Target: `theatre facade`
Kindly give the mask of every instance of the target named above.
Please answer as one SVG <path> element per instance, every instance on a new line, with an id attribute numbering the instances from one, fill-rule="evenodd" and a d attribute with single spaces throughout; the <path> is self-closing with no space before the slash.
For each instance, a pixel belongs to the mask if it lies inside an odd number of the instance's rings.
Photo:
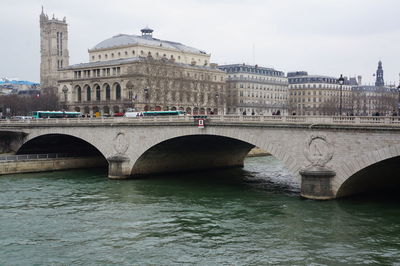
<path id="1" fill-rule="evenodd" d="M 49 19 L 42 11 L 41 18 L 41 51 L 42 59 L 41 76 L 43 80 L 42 87 L 55 87 L 64 110 L 75 110 L 87 115 L 99 114 L 107 116 L 123 112 L 130 108 L 134 108 L 139 111 L 152 110 L 183 110 L 190 114 L 224 114 L 226 109 L 226 74 L 217 68 L 216 64 L 210 63 L 210 54 L 198 49 L 184 45 L 180 43 L 153 38 L 153 30 L 147 27 L 141 30 L 141 35 L 133 35 L 121 34 L 114 36 L 99 43 L 89 50 L 89 62 L 85 63 L 63 66 L 68 60 L 68 36 L 66 20 Z"/>

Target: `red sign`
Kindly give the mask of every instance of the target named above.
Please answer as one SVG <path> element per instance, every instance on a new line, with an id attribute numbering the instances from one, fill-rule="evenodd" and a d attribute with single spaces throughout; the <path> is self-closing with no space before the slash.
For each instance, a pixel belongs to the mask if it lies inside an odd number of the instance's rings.
<path id="1" fill-rule="evenodd" d="M 204 119 L 198 119 L 198 128 L 204 128 Z"/>

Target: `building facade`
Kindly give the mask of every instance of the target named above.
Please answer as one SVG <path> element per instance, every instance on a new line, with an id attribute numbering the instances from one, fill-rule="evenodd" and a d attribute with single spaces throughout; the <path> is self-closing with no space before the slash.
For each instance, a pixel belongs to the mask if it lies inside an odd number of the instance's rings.
<path id="1" fill-rule="evenodd" d="M 244 64 L 221 65 L 219 68 L 227 73 L 227 114 L 246 115 L 288 115 L 288 109 L 287 104 L 288 96 L 288 81 L 283 72 L 270 68 L 261 67 L 257 65 L 253 66 Z"/>
<path id="2" fill-rule="evenodd" d="M 398 107 L 397 108 L 399 98 L 398 89 L 384 86 L 380 87 L 364 85 L 361 85 L 352 87 L 353 105 L 354 115 L 359 116 L 371 116 L 375 115 L 384 116 L 398 115 L 397 111 Z"/>
<path id="3" fill-rule="evenodd" d="M 353 110 L 355 115 L 366 116 L 377 115 L 381 116 L 385 116 L 398 115 L 399 91 L 395 86 L 385 86 L 383 74 L 383 69 L 381 60 L 380 62 L 379 60 L 378 65 L 376 72 L 376 77 L 375 86 L 367 85 L 362 85 L 361 82 L 356 86 L 353 86 L 352 88 Z"/>
<path id="4" fill-rule="evenodd" d="M 308 73 L 304 71 L 299 71 L 297 72 L 291 72 L 287 73 L 289 85 L 289 110 L 292 115 L 341 115 L 350 115 L 352 112 L 352 92 L 349 80 L 345 79 L 343 85 L 339 85 L 338 78 L 318 75 L 308 75 Z"/>
<path id="5" fill-rule="evenodd" d="M 89 62 L 75 65 L 65 65 L 65 56 L 69 53 L 65 50 L 67 46 L 63 41 L 67 39 L 66 30 L 62 32 L 57 27 L 50 33 L 52 39 L 51 44 L 55 53 L 48 54 L 47 49 L 42 49 L 42 66 L 50 66 L 45 62 L 52 62 L 51 67 L 43 67 L 42 71 L 44 84 L 52 84 L 53 78 L 54 61 L 57 69 L 54 75 L 58 86 L 58 93 L 63 109 L 79 111 L 87 115 L 107 115 L 123 112 L 129 108 L 134 108 L 139 111 L 154 110 L 183 110 L 190 114 L 223 114 L 226 110 L 226 89 L 225 84 L 226 74 L 217 68 L 215 64 L 210 64 L 210 55 L 203 51 L 180 43 L 153 38 L 153 30 L 147 27 L 141 30 L 141 36 L 121 34 L 114 36 L 99 43 L 89 50 Z M 66 27 L 65 19 L 61 22 L 52 18 L 51 25 L 57 25 L 61 24 Z M 41 13 L 41 25 L 47 25 L 47 16 Z M 48 43 L 49 34 L 42 34 L 42 43 Z"/>
<path id="6" fill-rule="evenodd" d="M 42 6 L 42 11 L 40 15 L 40 41 L 41 39 L 40 48 L 41 59 L 40 72 L 40 83 L 42 89 L 55 89 L 58 87 L 59 71 L 57 70 L 69 65 L 68 36 L 68 27 L 65 16 L 62 21 L 57 19 L 53 16 L 50 20 L 44 12 Z"/>
<path id="7" fill-rule="evenodd" d="M 79 64 L 67 67 L 62 71 L 59 92 L 61 102 L 65 105 L 65 109 L 79 111 L 85 114 L 92 114 L 99 113 L 103 115 L 110 115 L 114 113 L 123 112 L 130 107 L 140 111 L 155 110 L 183 110 L 190 114 L 222 114 L 225 109 L 225 74 L 214 67 L 204 67 L 180 64 L 167 60 L 158 60 L 151 57 L 135 58 L 115 60 L 104 62 Z"/>

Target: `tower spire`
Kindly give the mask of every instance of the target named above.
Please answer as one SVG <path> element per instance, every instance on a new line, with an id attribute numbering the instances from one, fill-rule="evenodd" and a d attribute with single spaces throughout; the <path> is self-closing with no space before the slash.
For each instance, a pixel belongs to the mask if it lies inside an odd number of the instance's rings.
<path id="1" fill-rule="evenodd" d="M 378 67 L 376 73 L 376 77 L 375 86 L 380 87 L 384 86 L 383 72 L 382 63 L 380 60 L 378 63 Z"/>

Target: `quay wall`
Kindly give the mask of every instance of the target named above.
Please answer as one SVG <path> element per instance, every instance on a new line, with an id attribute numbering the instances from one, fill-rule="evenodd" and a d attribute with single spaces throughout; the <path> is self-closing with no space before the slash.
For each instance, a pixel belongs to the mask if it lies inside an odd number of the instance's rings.
<path id="1" fill-rule="evenodd" d="M 250 150 L 250 151 L 247 155 L 247 157 L 256 157 L 271 156 L 271 154 L 269 152 L 265 151 L 258 147 L 254 147 L 254 148 Z"/>
<path id="2" fill-rule="evenodd" d="M 86 168 L 107 167 L 107 161 L 102 157 L 86 157 L 82 158 L 74 157 L 72 158 L 43 159 L 2 162 L 0 164 L 0 175 L 20 173 L 39 172 L 62 170 L 71 169 Z"/>

